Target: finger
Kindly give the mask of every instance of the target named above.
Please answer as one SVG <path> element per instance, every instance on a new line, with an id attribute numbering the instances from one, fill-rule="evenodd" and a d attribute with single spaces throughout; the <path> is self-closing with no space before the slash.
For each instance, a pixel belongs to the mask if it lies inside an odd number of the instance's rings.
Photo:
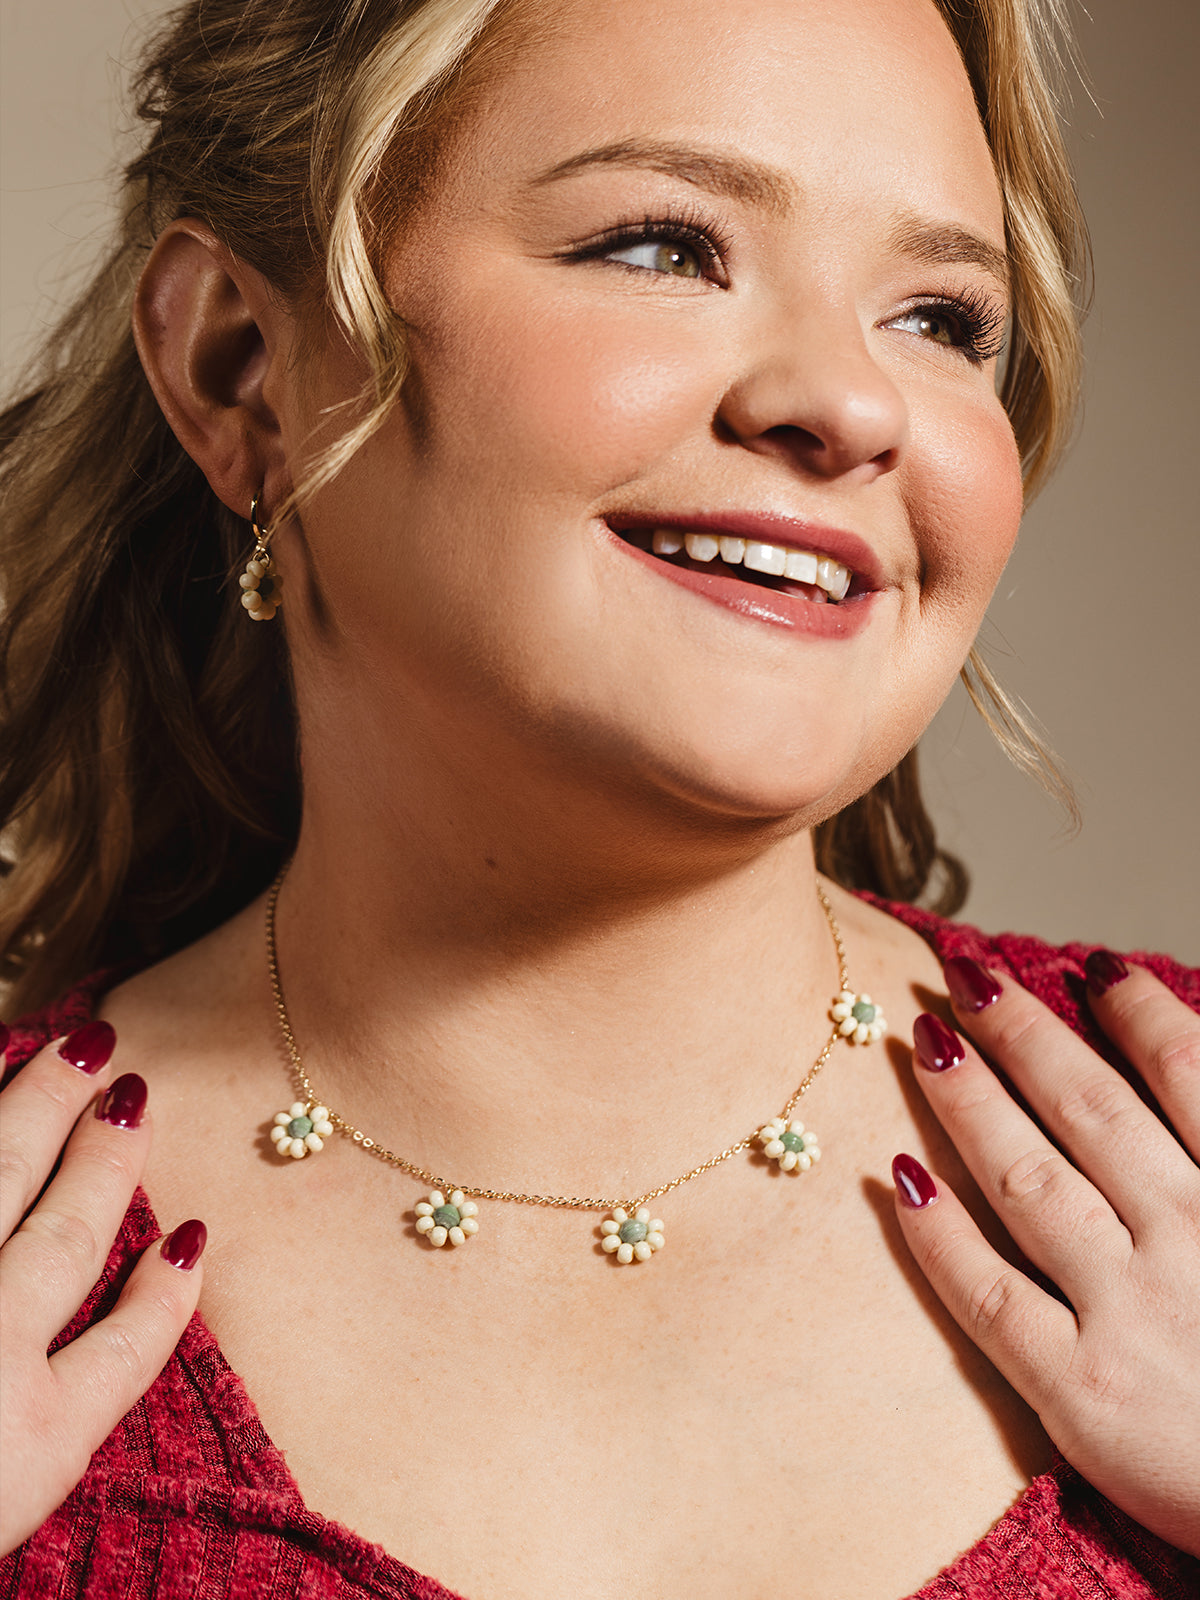
<path id="1" fill-rule="evenodd" d="M 7 1239 L 46 1183 L 73 1126 L 100 1086 L 108 1082 L 108 1067 L 116 1042 L 114 1030 L 107 1022 L 90 1022 L 40 1051 L 0 1095 L 0 1243 Z"/>
<path id="2" fill-rule="evenodd" d="M 1143 967 L 1129 966 L 1110 951 L 1096 950 L 1085 961 L 1091 1009 L 1108 1036 L 1141 1075 L 1194 1159 L 1200 1160 L 1200 1016 Z"/>
<path id="3" fill-rule="evenodd" d="M 1129 1231 L 1103 1194 L 1071 1164 L 1016 1102 L 976 1051 L 934 1015 L 920 1015 L 914 1027 L 916 1077 L 933 1109 L 976 1180 L 985 1199 L 1024 1254 L 1066 1292 L 1077 1306 L 1097 1283 L 1107 1282 L 1128 1258 L 1133 1246 Z"/>
<path id="4" fill-rule="evenodd" d="M 146 1082 L 134 1073 L 117 1078 L 97 1103 L 94 1113 L 86 1111 L 65 1147 L 59 1172 L 0 1253 L 0 1282 L 7 1312 L 42 1351 L 72 1318 L 100 1276 L 141 1173 L 149 1147 L 151 1127 L 145 1118 Z"/>
<path id="5" fill-rule="evenodd" d="M 143 1252 L 111 1313 L 51 1358 L 49 1365 L 54 1387 L 53 1400 L 42 1404 L 45 1425 L 24 1440 L 24 1447 L 35 1454 L 28 1467 L 42 1476 L 46 1459 L 59 1463 L 62 1480 L 54 1503 L 62 1500 L 82 1475 L 92 1455 L 163 1369 L 196 1307 L 204 1272 L 199 1260 L 207 1238 L 204 1224 L 192 1219 Z M 16 1530 L 19 1538 L 27 1537 L 46 1514 L 38 1508 L 28 1529 Z M 21 1461 L 5 1463 L 19 1482 Z"/>
<path id="6" fill-rule="evenodd" d="M 934 1179 L 912 1156 L 899 1155 L 893 1163 L 898 1221 L 912 1254 L 938 1296 L 964 1332 L 984 1353 L 1032 1408 L 1045 1414 L 1071 1363 L 1078 1337 L 1078 1326 L 1072 1313 L 999 1255 L 985 1239 L 968 1212 L 945 1183 Z"/>
<path id="7" fill-rule="evenodd" d="M 1160 1119 L 1146 1106 L 1133 1088 L 1050 1010 L 1013 980 L 1004 983 L 969 958 L 955 957 L 944 966 L 952 1005 L 979 1049 L 1002 1068 L 1044 1126 L 1111 1203 L 1129 1228 L 1137 1233 L 1154 1225 L 1168 1197 L 1182 1195 L 1194 1182 L 1194 1164 Z"/>

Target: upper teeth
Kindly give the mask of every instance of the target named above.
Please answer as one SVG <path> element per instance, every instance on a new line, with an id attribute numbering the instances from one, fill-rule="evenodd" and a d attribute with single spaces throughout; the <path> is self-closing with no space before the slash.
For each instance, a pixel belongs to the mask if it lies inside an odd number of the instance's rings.
<path id="1" fill-rule="evenodd" d="M 681 533 L 673 529 L 658 529 L 653 536 L 654 554 L 666 556 L 676 554 L 684 549 L 691 558 L 707 563 L 719 556 L 728 565 L 743 564 L 750 569 L 820 587 L 835 601 L 841 600 L 848 591 L 852 575 L 849 569 L 833 559 L 805 551 L 731 536 L 717 536 L 701 533 Z"/>

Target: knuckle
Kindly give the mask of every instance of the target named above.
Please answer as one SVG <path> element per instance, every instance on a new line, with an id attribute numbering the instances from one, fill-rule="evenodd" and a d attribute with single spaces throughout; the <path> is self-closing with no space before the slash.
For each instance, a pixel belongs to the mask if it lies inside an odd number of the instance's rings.
<path id="1" fill-rule="evenodd" d="M 1067 1175 L 1066 1162 L 1057 1152 L 1047 1146 L 1025 1153 L 1002 1169 L 998 1176 L 997 1187 L 1001 1199 L 1011 1206 L 1025 1207 L 1034 1202 L 1043 1203 L 1056 1197 L 1061 1190 Z"/>
<path id="2" fill-rule="evenodd" d="M 102 1338 L 110 1369 L 114 1369 L 125 1381 L 128 1388 L 140 1394 L 147 1388 L 158 1370 L 149 1357 L 145 1342 L 139 1331 L 126 1320 L 110 1319 L 96 1325 L 96 1331 Z"/>
<path id="3" fill-rule="evenodd" d="M 1006 1054 L 1019 1055 L 1028 1051 L 1031 1036 L 1040 1032 L 1045 1019 L 1040 1011 L 1024 997 L 998 1011 L 989 1019 L 990 1025 L 988 1047 L 1002 1059 Z"/>
<path id="4" fill-rule="evenodd" d="M 14 1196 L 20 1197 L 22 1206 L 28 1204 L 39 1188 L 30 1154 L 22 1144 L 10 1143 L 0 1149 L 0 1193 L 7 1198 Z"/>
<path id="5" fill-rule="evenodd" d="M 1010 1317 L 1017 1307 L 1019 1293 L 1024 1286 L 1019 1274 L 1013 1268 L 1001 1268 L 995 1273 L 975 1281 L 967 1291 L 965 1306 L 966 1332 L 976 1343 L 989 1342 L 995 1333 Z"/>
<path id="6" fill-rule="evenodd" d="M 1154 1053 L 1159 1074 L 1164 1080 L 1171 1081 L 1178 1079 L 1193 1082 L 1200 1077 L 1200 1025 L 1181 1029 L 1163 1040 Z"/>
<path id="7" fill-rule="evenodd" d="M 72 1272 L 82 1267 L 91 1267 L 107 1255 L 108 1244 L 99 1237 L 92 1222 L 85 1216 L 69 1211 L 42 1207 L 31 1213 L 20 1229 L 28 1241 L 37 1244 L 44 1265 L 50 1269 Z"/>
<path id="8" fill-rule="evenodd" d="M 1064 1124 L 1085 1125 L 1098 1129 L 1110 1128 L 1121 1124 L 1135 1108 L 1134 1094 L 1119 1077 L 1111 1072 L 1102 1077 L 1084 1078 L 1071 1084 L 1058 1096 L 1055 1111 Z"/>

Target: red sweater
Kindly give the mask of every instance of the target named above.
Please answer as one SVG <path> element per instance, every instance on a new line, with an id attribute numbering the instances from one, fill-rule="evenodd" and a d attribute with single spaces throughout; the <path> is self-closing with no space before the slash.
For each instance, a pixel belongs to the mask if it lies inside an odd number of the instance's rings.
<path id="1" fill-rule="evenodd" d="M 0 1563 L 0 1596 L 46 1600 L 208 1600 L 246 1596 L 272 1600 L 456 1600 L 445 1588 L 347 1529 L 307 1510 L 282 1456 L 264 1431 L 252 1401 L 197 1313 L 162 1374 L 95 1454 L 84 1478 L 63 1506 L 23 1545 Z M 1200 1561 L 1174 1550 L 1127 1518 L 1062 1462 L 1036 1480 L 984 1539 L 923 1588 L 914 1600 L 1200 1600 Z M 1089 1021 L 1080 972 L 1090 945 L 1053 948 L 1033 939 L 1005 935 L 995 939 L 907 907 L 886 907 L 927 938 L 941 958 L 963 953 L 1016 978 L 1098 1047 L 1104 1047 Z M 110 1308 L 135 1258 L 160 1233 L 146 1196 L 138 1190 L 99 1284 L 54 1347 L 63 1345 Z M 8 1057 L 10 1067 L 89 1017 L 105 982 L 97 978 L 73 991 L 55 1006 L 15 1027 Z M 1194 1007 L 1200 1011 L 1200 974 L 1159 956 L 1134 955 Z"/>

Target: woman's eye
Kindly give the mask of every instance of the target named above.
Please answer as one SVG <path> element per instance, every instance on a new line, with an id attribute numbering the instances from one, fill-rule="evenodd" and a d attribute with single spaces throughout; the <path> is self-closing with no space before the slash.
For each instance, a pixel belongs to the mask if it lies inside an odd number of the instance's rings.
<path id="1" fill-rule="evenodd" d="M 609 251 L 608 258 L 631 266 L 685 278 L 698 278 L 703 276 L 703 270 L 697 249 L 680 241 L 658 240 L 645 240 Z"/>
<path id="2" fill-rule="evenodd" d="M 958 319 L 949 313 L 926 307 L 910 311 L 893 320 L 892 326 L 906 329 L 929 341 L 952 346 L 964 344 L 966 340 L 963 329 Z"/>

